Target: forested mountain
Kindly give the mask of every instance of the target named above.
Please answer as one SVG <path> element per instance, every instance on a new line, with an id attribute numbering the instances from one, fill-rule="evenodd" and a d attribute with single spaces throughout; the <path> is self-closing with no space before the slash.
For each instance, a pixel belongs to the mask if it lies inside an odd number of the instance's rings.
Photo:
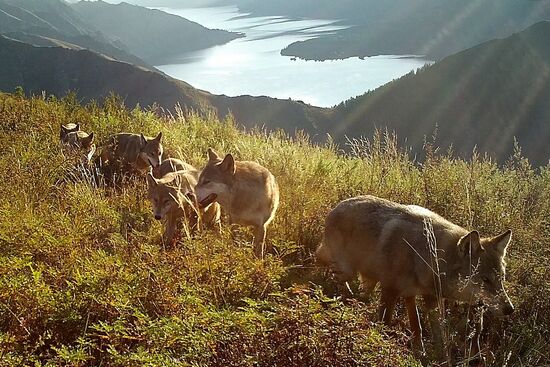
<path id="1" fill-rule="evenodd" d="M 506 39 L 494 40 L 456 54 L 415 73 L 411 73 L 369 93 L 343 103 L 336 108 L 333 120 L 338 122 L 329 131 L 338 140 L 343 141 L 345 136 L 371 136 L 375 128 L 389 128 L 415 148 L 415 152 L 421 152 L 424 136 L 431 136 L 437 129 L 437 143 L 444 148 L 452 145 L 455 154 L 469 155 L 475 146 L 482 152 L 486 152 L 503 162 L 512 152 L 515 136 L 526 155 L 536 164 L 547 164 L 550 157 L 550 102 L 550 22 L 541 22 Z"/>
<path id="2" fill-rule="evenodd" d="M 80 1 L 71 7 L 96 28 L 118 40 L 127 47 L 130 52 L 152 64 L 159 64 L 167 61 L 172 56 L 225 43 L 240 36 L 239 34 L 220 30 L 211 30 L 181 17 L 163 12 L 125 3 L 115 5 L 102 1 Z"/>

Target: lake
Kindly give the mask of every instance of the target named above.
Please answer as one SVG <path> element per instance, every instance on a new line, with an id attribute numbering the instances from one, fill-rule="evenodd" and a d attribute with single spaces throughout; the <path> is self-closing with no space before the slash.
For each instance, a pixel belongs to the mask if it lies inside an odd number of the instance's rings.
<path id="1" fill-rule="evenodd" d="M 234 40 L 226 44 L 194 52 L 183 53 L 166 65 L 155 65 L 158 69 L 175 78 L 186 81 L 195 87 L 216 94 L 224 94 L 229 96 L 248 95 L 258 96 L 262 95 L 284 99 L 300 100 L 316 106 L 329 107 L 382 85 L 430 62 L 421 58 L 406 56 L 379 56 L 361 59 L 357 58 L 329 61 L 307 61 L 280 55 L 280 51 L 291 43 L 312 38 L 347 27 L 336 20 L 314 19 L 288 19 L 280 16 L 254 17 L 239 12 L 236 6 L 180 9 L 164 8 L 156 8 L 166 12 L 178 15 L 210 28 L 221 29 L 243 33 L 245 37 Z"/>

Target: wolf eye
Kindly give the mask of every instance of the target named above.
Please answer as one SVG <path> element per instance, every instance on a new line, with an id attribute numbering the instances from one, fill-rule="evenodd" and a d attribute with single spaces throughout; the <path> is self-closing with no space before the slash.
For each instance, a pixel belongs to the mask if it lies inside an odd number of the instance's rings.
<path id="1" fill-rule="evenodd" d="M 210 183 L 212 181 L 208 180 L 203 180 L 202 184 L 205 185 Z"/>
<path id="2" fill-rule="evenodd" d="M 486 276 L 482 276 L 481 279 L 484 283 L 490 284 L 490 279 Z"/>

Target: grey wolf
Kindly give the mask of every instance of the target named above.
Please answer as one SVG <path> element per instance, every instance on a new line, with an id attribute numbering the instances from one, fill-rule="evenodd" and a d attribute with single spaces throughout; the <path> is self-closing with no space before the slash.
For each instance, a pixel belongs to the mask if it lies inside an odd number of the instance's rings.
<path id="1" fill-rule="evenodd" d="M 154 169 L 158 167 L 162 160 L 163 148 L 161 143 L 162 133 L 159 133 L 155 138 L 147 137 L 142 134 L 120 133 L 110 137 L 102 148 L 99 158 L 99 163 L 105 174 L 111 178 L 116 174 L 121 174 L 146 173 L 151 166 Z"/>
<path id="2" fill-rule="evenodd" d="M 69 124 L 60 126 L 60 139 L 63 150 L 64 153 L 69 155 L 77 153 L 82 154 L 81 158 L 82 164 L 88 164 L 96 151 L 96 147 L 93 143 L 94 139 L 94 134 L 93 132 L 89 134 L 80 130 L 80 124 Z"/>
<path id="3" fill-rule="evenodd" d="M 438 297 L 475 304 L 480 301 L 502 316 L 513 312 L 514 308 L 504 288 L 506 252 L 512 236 L 510 229 L 495 237 L 481 238 L 477 231 L 468 231 L 425 208 L 413 205 L 404 205 L 372 196 L 360 196 L 342 201 L 328 214 L 325 224 L 324 238 L 316 253 L 318 261 L 333 267 L 342 280 L 348 280 L 358 274 L 360 281 L 371 290 L 379 281 L 381 285 L 381 296 L 380 317 L 387 325 L 391 322 L 396 301 L 400 297 L 404 297 L 414 341 L 417 346 L 422 344 L 420 323 L 415 301 L 415 296 L 423 296 L 429 310 L 436 308 Z M 426 223 L 430 223 L 433 228 L 433 241 L 437 250 L 430 249 L 426 231 Z"/>
<path id="4" fill-rule="evenodd" d="M 204 206 L 217 201 L 228 215 L 230 223 L 253 227 L 254 241 L 254 252 L 256 256 L 263 258 L 266 252 L 265 241 L 267 227 L 274 217 L 279 204 L 279 189 L 274 177 L 268 169 L 255 162 L 247 161 L 236 161 L 232 154 L 228 154 L 222 159 L 213 149 L 208 149 L 208 162 L 202 171 L 195 189 L 199 205 Z"/>
<path id="5" fill-rule="evenodd" d="M 165 221 L 165 230 L 163 235 L 164 243 L 173 244 L 178 230 L 181 226 L 184 219 L 188 222 L 190 231 L 195 230 L 201 223 L 208 227 L 212 227 L 219 226 L 221 212 L 218 204 L 214 203 L 198 210 L 198 206 L 196 202 L 194 189 L 197 183 L 198 176 L 199 172 L 194 168 L 191 170 L 185 170 L 169 172 L 159 179 L 155 178 L 150 171 L 147 176 L 148 188 L 148 197 L 152 205 L 155 219 Z"/>

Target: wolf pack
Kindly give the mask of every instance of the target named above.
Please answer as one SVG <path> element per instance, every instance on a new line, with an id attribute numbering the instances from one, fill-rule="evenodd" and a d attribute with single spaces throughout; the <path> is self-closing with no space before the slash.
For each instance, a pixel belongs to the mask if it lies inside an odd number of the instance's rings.
<path id="1" fill-rule="evenodd" d="M 510 229 L 494 237 L 482 237 L 477 230 L 470 231 L 423 207 L 412 205 L 405 205 L 370 195 L 365 195 L 342 200 L 326 216 L 323 238 L 315 254 L 319 263 L 330 268 L 342 283 L 358 277 L 361 287 L 366 294 L 372 293 L 376 286 L 380 286 L 379 318 L 390 326 L 398 299 L 403 298 L 409 319 L 413 347 L 422 348 L 422 328 L 415 297 L 422 297 L 433 329 L 436 315 L 433 311 L 439 306 L 441 300 L 458 301 L 473 305 L 481 304 L 499 316 L 510 315 L 515 309 L 504 288 L 506 255 L 512 236 Z M 146 176 L 148 195 L 154 218 L 164 221 L 163 241 L 173 245 L 184 220 L 192 232 L 204 228 L 219 228 L 223 211 L 229 223 L 252 227 L 254 255 L 262 259 L 271 251 L 266 242 L 267 227 L 274 219 L 279 203 L 279 188 L 274 176 L 268 169 L 253 161 L 237 161 L 231 153 L 221 156 L 212 149 L 207 150 L 207 161 L 201 170 L 176 158 L 163 159 L 162 132 L 153 138 L 141 134 L 121 133 L 110 136 L 95 155 L 94 134 L 81 131 L 78 124 L 61 125 L 60 139 L 63 151 L 68 154 L 77 154 L 84 163 L 96 165 L 109 180 L 126 175 Z M 431 330 L 434 337 L 439 333 L 435 330 Z"/>

